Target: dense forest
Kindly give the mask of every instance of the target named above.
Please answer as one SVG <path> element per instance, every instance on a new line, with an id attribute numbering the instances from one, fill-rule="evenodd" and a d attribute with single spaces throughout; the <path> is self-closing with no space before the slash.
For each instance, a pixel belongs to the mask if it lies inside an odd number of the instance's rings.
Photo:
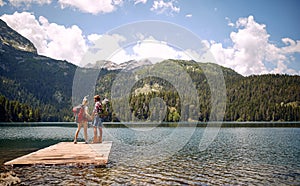
<path id="1" fill-rule="evenodd" d="M 244 77 L 232 71 L 224 75 L 226 86 L 227 101 L 226 102 L 226 112 L 224 118 L 225 121 L 300 121 L 300 76 L 278 75 L 260 75 Z M 1 77 L 0 86 L 6 90 L 2 89 L 1 104 L 1 121 L 73 121 L 73 116 L 71 110 L 72 106 L 70 101 L 62 102 L 67 95 L 56 95 L 58 91 L 45 91 L 41 98 L 38 96 L 42 87 L 36 88 L 32 87 L 30 92 L 12 80 Z M 123 113 L 129 115 L 121 117 L 129 121 L 135 118 L 142 121 L 147 121 L 152 120 L 151 116 L 152 112 L 166 112 L 164 113 L 159 113 L 157 117 L 164 116 L 164 118 L 154 118 L 154 120 L 163 121 L 186 121 L 190 118 L 182 118 L 181 114 L 190 110 L 194 105 L 182 105 L 183 101 L 175 87 L 169 82 L 163 79 L 156 77 L 149 77 L 138 80 L 132 88 L 128 101 L 130 106 L 129 111 Z M 210 88 L 207 83 L 205 75 L 195 70 L 190 72 L 187 68 L 187 71 L 197 89 L 199 104 L 197 121 L 209 121 L 211 110 L 211 97 Z M 119 72 L 107 70 L 100 74 L 96 87 L 96 94 L 105 95 L 111 99 L 111 88 Z M 166 110 L 157 111 L 150 108 L 151 100 L 160 98 L 166 106 Z M 118 117 L 111 107 L 112 112 L 109 120 L 118 121 Z M 182 65 L 193 66 L 193 64 L 187 61 L 175 61 Z M 189 92 L 184 92 L 185 98 L 190 97 Z M 111 105 L 114 109 L 122 107 L 119 105 Z M 199 65 L 194 64 L 194 69 L 201 68 Z M 121 100 L 115 101 L 111 100 L 112 104 L 116 104 Z M 64 104 L 59 104 L 59 100 Z M 43 101 L 43 96 L 46 101 Z M 49 101 L 50 98 L 54 100 Z"/>
<path id="2" fill-rule="evenodd" d="M 148 64 L 141 68 L 137 65 L 132 69 L 127 69 L 136 75 L 125 74 L 126 69 L 115 70 L 88 68 L 80 68 L 66 61 L 56 60 L 43 56 L 38 55 L 36 50 L 32 43 L 10 28 L 0 19 L 0 122 L 61 121 L 73 121 L 72 104 L 72 89 L 75 71 L 80 69 L 86 73 L 99 71 L 98 79 L 95 88 L 95 94 L 99 94 L 103 97 L 105 96 L 111 100 L 111 113 L 106 121 L 166 121 L 170 122 L 183 121 L 206 121 L 213 120 L 212 111 L 212 105 L 213 99 L 208 77 L 216 77 L 216 68 L 221 69 L 224 76 L 226 104 L 226 108 L 223 120 L 228 121 L 300 121 L 300 76 L 270 74 L 266 75 L 256 75 L 245 77 L 228 68 L 223 67 L 210 63 L 198 63 L 194 61 L 166 60 L 152 66 Z M 115 95 L 116 90 L 125 91 Z M 93 102 L 90 102 L 90 110 Z M 154 70 L 154 73 L 148 73 Z"/>
<path id="3" fill-rule="evenodd" d="M 244 78 L 230 86 L 228 86 L 227 92 L 228 98 L 225 119 L 227 121 L 300 121 L 300 76 L 276 75 L 257 75 Z"/>
<path id="4" fill-rule="evenodd" d="M 31 107 L 25 104 L 23 104 L 17 101 L 10 101 L 3 96 L 0 96 L 0 117 L 2 121 L 7 121 L 22 122 L 26 122 L 41 121 L 40 115 L 41 116 L 39 109 L 34 109 Z"/>
<path id="5" fill-rule="evenodd" d="M 300 76 L 280 75 L 271 74 L 267 75 L 259 75 L 244 77 L 230 69 L 221 67 L 223 72 L 226 85 L 226 93 L 227 97 L 226 106 L 226 111 L 224 117 L 224 121 L 300 121 Z M 146 121 L 151 119 L 151 112 L 158 112 L 150 109 L 151 100 L 154 98 L 160 98 L 167 105 L 165 116 L 162 121 L 186 121 L 190 118 L 182 118 L 181 114 L 188 112 L 193 105 L 183 105 L 177 90 L 167 81 L 163 79 L 155 77 L 150 77 L 139 80 L 133 87 L 130 96 L 129 103 L 131 112 L 127 112 L 128 116 L 121 117 L 130 120 L 134 118 Z M 173 62 L 183 66 L 191 78 L 198 91 L 199 106 L 197 116 L 197 121 L 209 121 L 211 110 L 211 97 L 210 88 L 207 82 L 205 74 L 202 74 L 201 67 L 212 64 L 197 63 L 192 61 L 184 61 L 172 60 Z M 117 74 L 112 73 L 98 80 L 97 91 L 101 94 L 111 95 L 109 91 Z M 189 92 L 185 92 L 185 100 L 190 96 Z M 162 66 L 158 67 L 164 70 Z M 158 117 L 163 114 L 162 112 Z"/>

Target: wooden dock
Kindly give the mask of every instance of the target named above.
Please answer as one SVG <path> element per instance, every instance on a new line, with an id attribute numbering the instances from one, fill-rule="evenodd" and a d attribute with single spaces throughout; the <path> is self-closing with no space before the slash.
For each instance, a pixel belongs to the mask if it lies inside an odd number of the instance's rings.
<path id="1" fill-rule="evenodd" d="M 87 144 L 79 142 L 76 145 L 72 142 L 62 142 L 37 151 L 23 156 L 7 162 L 4 164 L 7 165 L 17 166 L 24 165 L 77 165 L 93 165 L 97 166 L 106 165 L 108 161 L 109 154 L 112 146 L 112 141 L 104 141 L 103 143 L 91 144 Z"/>

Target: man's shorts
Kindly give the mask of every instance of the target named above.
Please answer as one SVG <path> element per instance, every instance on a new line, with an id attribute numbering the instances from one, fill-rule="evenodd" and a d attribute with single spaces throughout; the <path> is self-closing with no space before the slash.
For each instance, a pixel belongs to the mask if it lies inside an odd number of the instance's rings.
<path id="1" fill-rule="evenodd" d="M 94 119 L 92 124 L 93 124 L 94 127 L 103 127 L 103 122 L 102 118 L 100 118 L 97 114 Z"/>

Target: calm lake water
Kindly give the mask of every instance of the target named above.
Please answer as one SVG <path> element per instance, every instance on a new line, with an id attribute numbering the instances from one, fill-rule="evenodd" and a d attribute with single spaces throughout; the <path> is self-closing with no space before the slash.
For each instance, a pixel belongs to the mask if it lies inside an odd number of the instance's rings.
<path id="1" fill-rule="evenodd" d="M 21 181 L 22 185 L 122 185 L 240 185 L 300 185 L 300 128 L 221 128 L 214 139 L 205 150 L 199 151 L 199 144 L 205 132 L 205 128 L 195 128 L 189 127 L 176 129 L 171 127 L 158 127 L 137 129 L 127 128 L 104 128 L 104 140 L 113 141 L 113 146 L 110 154 L 109 163 L 106 167 L 97 167 L 47 166 L 1 167 L 1 173 L 12 171 Z M 62 141 L 72 141 L 76 128 L 70 127 L 0 127 L 0 158 L 1 164 L 12 159 Z M 92 129 L 88 128 L 89 139 L 92 140 Z M 80 139 L 84 138 L 81 130 Z"/>

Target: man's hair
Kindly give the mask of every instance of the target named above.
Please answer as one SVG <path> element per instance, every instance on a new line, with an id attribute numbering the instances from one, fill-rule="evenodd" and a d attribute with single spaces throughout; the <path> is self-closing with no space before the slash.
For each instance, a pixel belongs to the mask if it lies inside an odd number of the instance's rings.
<path id="1" fill-rule="evenodd" d="M 99 95 L 95 95 L 94 98 L 95 99 L 98 101 L 100 101 L 100 96 Z"/>

